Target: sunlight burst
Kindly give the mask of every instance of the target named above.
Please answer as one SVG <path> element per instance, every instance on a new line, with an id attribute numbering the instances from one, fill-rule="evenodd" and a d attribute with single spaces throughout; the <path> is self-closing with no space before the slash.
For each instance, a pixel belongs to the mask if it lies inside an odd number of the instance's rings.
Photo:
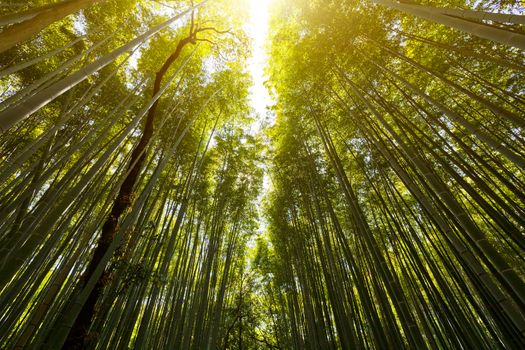
<path id="1" fill-rule="evenodd" d="M 248 26 L 248 31 L 252 39 L 252 56 L 248 63 L 249 71 L 253 80 L 253 85 L 250 91 L 252 106 L 259 117 L 264 117 L 266 113 L 266 107 L 271 103 L 271 99 L 267 90 L 264 84 L 264 67 L 267 61 L 267 57 L 265 49 L 265 44 L 268 32 L 269 10 L 269 0 L 250 0 L 250 20 Z"/>

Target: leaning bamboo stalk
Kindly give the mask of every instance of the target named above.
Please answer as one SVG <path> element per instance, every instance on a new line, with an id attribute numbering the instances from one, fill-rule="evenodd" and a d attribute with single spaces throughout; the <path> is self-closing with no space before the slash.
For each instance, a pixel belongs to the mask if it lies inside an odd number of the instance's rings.
<path id="1" fill-rule="evenodd" d="M 372 2 L 387 6 L 387 7 L 399 10 L 433 22 L 439 23 L 488 40 L 525 50 L 525 35 L 496 28 L 491 27 L 480 23 L 475 23 L 459 18 L 454 17 L 444 14 L 441 10 L 433 7 L 420 5 L 414 5 L 386 0 L 372 0 Z"/>
<path id="2" fill-rule="evenodd" d="M 193 7 L 188 9 L 166 21 L 154 27 L 138 37 L 117 49 L 69 76 L 63 79 L 37 94 L 25 100 L 16 106 L 11 107 L 1 112 L 0 113 L 0 133 L 4 132 L 18 122 L 24 119 L 79 83 L 86 79 L 92 74 L 98 71 L 112 62 L 121 55 L 141 44 L 163 29 L 189 13 L 196 8 L 202 6 L 205 2 L 201 2 Z"/>
<path id="3" fill-rule="evenodd" d="M 521 72 L 525 72 L 525 66 L 509 58 L 491 56 L 486 53 L 477 52 L 466 47 L 462 47 L 449 44 L 448 43 L 440 42 L 426 38 L 404 31 L 396 31 L 401 35 L 408 38 L 416 40 L 429 46 L 431 46 L 445 50 L 455 52 L 458 56 L 469 57 L 480 60 L 494 63 L 500 66 L 512 69 Z"/>
<path id="4" fill-rule="evenodd" d="M 62 8 L 69 3 L 76 1 L 77 0 L 65 0 L 60 3 L 55 3 L 49 4 L 26 10 L 11 14 L 8 14 L 0 16 L 0 26 L 18 23 L 30 20 L 31 19 L 45 11 L 55 10 Z"/>
<path id="5" fill-rule="evenodd" d="M 33 65 L 41 61 L 51 57 L 73 46 L 87 37 L 87 35 L 83 35 L 63 46 L 53 50 L 43 55 L 19 64 L 10 67 L 0 71 L 0 78 L 17 72 Z"/>
<path id="6" fill-rule="evenodd" d="M 87 7 L 106 0 L 67 0 L 59 4 L 48 5 L 49 8 L 44 9 L 36 13 L 27 14 L 16 19 L 18 21 L 25 19 L 22 23 L 15 24 L 8 28 L 0 32 L 0 53 L 4 52 L 17 45 L 29 39 L 53 23 L 73 13 Z"/>
<path id="7" fill-rule="evenodd" d="M 437 11 L 443 14 L 450 16 L 461 18 L 483 21 L 490 21 L 503 23 L 518 24 L 525 24 L 525 15 L 498 13 L 465 9 L 441 8 L 436 8 Z M 406 4 L 406 6 L 413 7 L 418 7 L 422 5 L 410 4 Z"/>
<path id="8" fill-rule="evenodd" d="M 507 119 L 516 125 L 516 126 L 525 127 L 525 122 L 521 116 L 517 115 L 481 96 L 447 78 L 442 74 L 425 66 L 410 58 L 372 39 L 365 37 L 365 39 L 371 42 L 379 48 L 388 52 L 394 56 L 399 58 L 415 68 L 420 70 L 425 73 L 438 79 L 448 86 L 449 86 L 464 94 L 473 100 L 477 101 L 483 106 L 497 115 L 499 115 Z"/>
<path id="9" fill-rule="evenodd" d="M 372 105 L 364 97 L 357 86 L 352 82 L 347 80 L 352 90 L 367 107 L 377 118 L 392 137 L 399 143 L 401 148 L 407 155 L 409 160 L 416 166 L 438 195 L 453 211 L 452 215 L 457 219 L 459 223 L 472 238 L 475 243 L 491 260 L 495 264 L 498 271 L 510 286 L 506 289 L 510 292 L 514 292 L 519 296 L 519 292 L 523 287 L 523 283 L 514 270 L 503 260 L 499 254 L 486 240 L 485 236 L 465 214 L 464 210 L 455 200 L 449 191 L 428 167 L 428 164 L 412 151 L 410 147 L 401 140 L 399 136 Z M 517 327 L 521 332 L 525 332 L 525 320 L 518 310 L 509 300 L 509 298 L 499 296 L 496 298 Z M 484 283 L 487 284 L 489 280 L 486 272 L 480 272 L 477 276 L 485 278 Z M 452 234 L 448 238 L 455 240 L 456 246 L 459 246 L 459 238 Z M 476 266 L 476 259 L 472 257 L 471 266 Z M 490 289 L 495 293 L 502 293 L 495 287 Z M 463 253 L 461 249 L 457 250 Z"/>
<path id="10" fill-rule="evenodd" d="M 88 55 L 96 50 L 113 37 L 122 26 L 117 30 L 106 36 L 91 46 L 85 51 L 80 53 L 64 62 L 56 69 L 39 78 L 11 97 L 3 101 L 2 102 L 3 111 L 16 106 L 18 104 L 22 103 L 27 100 L 56 83 L 61 79 L 64 79 L 69 73 L 75 69 L 74 65 L 79 62 L 83 58 L 88 57 Z"/>
<path id="11" fill-rule="evenodd" d="M 0 277 L 0 284 L 3 284 L 3 278 L 10 279 L 14 271 L 23 263 L 25 259 L 38 244 L 43 239 L 42 232 L 47 232 L 54 224 L 60 215 L 65 212 L 72 202 L 85 188 L 93 177 L 108 160 L 111 154 L 113 154 L 118 147 L 129 134 L 139 123 L 142 118 L 148 111 L 178 74 L 180 70 L 177 70 L 162 88 L 137 115 L 133 120 L 121 134 L 112 144 L 75 186 L 75 187 L 61 197 L 65 199 L 58 201 L 59 205 L 39 223 L 37 231 L 41 233 L 40 235 L 33 233 L 28 237 L 26 243 L 16 251 L 4 257 L 0 270 L 3 274 Z M 16 254 L 17 257 L 9 264 L 6 263 L 12 254 Z M 51 209 L 49 205 L 44 205 L 42 209 L 44 213 Z M 63 179 L 64 184 L 69 182 L 67 177 Z M 53 202 L 54 200 L 47 199 L 48 202 Z M 76 174 L 74 170 L 69 174 Z M 55 197 L 59 194 L 55 193 Z"/>
<path id="12" fill-rule="evenodd" d="M 141 117 L 139 114 L 128 127 L 104 154 L 97 161 L 91 168 L 73 188 L 65 194 L 61 196 L 62 200 L 55 206 L 50 214 L 46 215 L 37 227 L 38 232 L 47 232 L 54 224 L 61 214 L 65 212 L 78 195 L 83 191 L 93 177 L 108 160 L 122 142 L 128 135 L 140 122 Z M 17 251 L 4 257 L 0 269 L 2 273 L 0 277 L 0 283 L 3 284 L 12 278 L 13 275 L 44 237 L 40 234 L 33 232 L 27 239 L 25 243 L 22 247 L 18 247 Z M 44 205 L 41 210 L 45 212 L 50 210 L 49 205 Z M 12 258 L 9 264 L 6 262 Z"/>
<path id="13" fill-rule="evenodd" d="M 60 119 L 52 128 L 46 131 L 43 135 L 33 142 L 29 144 L 14 157 L 9 160 L 9 165 L 0 174 L 0 182 L 3 181 L 27 161 L 49 138 L 61 128 L 89 101 L 100 91 L 111 78 L 117 74 L 119 70 L 127 61 L 131 55 L 130 54 L 105 78 L 96 85 L 91 86 L 80 99 L 75 102 Z M 108 116 L 108 118 L 113 116 L 117 109 L 114 109 Z M 91 134 L 97 128 L 91 128 L 88 134 Z M 79 147 L 82 144 L 77 142 L 73 148 Z M 118 106 L 122 106 L 122 100 Z M 129 95 L 124 99 L 127 100 L 130 95 Z"/>
<path id="14" fill-rule="evenodd" d="M 519 167 L 521 168 L 525 168 L 525 160 L 517 154 L 508 149 L 505 144 L 494 139 L 491 135 L 484 131 L 479 127 L 466 120 L 463 116 L 447 107 L 437 100 L 415 86 L 399 75 L 377 63 L 360 52 L 362 56 L 382 71 L 392 76 L 403 83 L 409 90 L 423 98 L 427 102 L 435 107 L 454 121 L 466 128 L 470 133 L 489 145 L 497 152 L 501 153 Z M 344 73 L 341 75 L 346 79 L 348 79 Z"/>

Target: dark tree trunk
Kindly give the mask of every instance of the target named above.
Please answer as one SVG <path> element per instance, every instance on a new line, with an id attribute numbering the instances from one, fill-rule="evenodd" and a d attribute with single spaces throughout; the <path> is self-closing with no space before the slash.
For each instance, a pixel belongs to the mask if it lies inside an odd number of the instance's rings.
<path id="1" fill-rule="evenodd" d="M 112 243 L 119 228 L 119 221 L 122 215 L 132 204 L 135 196 L 133 190 L 147 154 L 148 146 L 153 134 L 156 112 L 158 104 L 158 98 L 148 111 L 147 117 L 142 136 L 132 153 L 126 177 L 113 204 L 110 214 L 103 225 L 101 235 L 98 240 L 93 256 L 83 277 L 81 283 L 82 289 L 92 276 Z M 78 316 L 62 348 L 67 350 L 74 349 L 82 349 L 85 345 L 92 320 L 95 313 L 95 307 L 108 280 L 108 272 L 104 272 L 98 280 L 94 288 L 89 295 Z M 173 62 L 177 60 L 183 48 L 190 43 L 195 43 L 194 34 L 190 33 L 188 37 L 180 40 L 174 52 L 168 58 L 156 75 L 152 96 L 156 95 L 160 90 L 163 78 Z"/>

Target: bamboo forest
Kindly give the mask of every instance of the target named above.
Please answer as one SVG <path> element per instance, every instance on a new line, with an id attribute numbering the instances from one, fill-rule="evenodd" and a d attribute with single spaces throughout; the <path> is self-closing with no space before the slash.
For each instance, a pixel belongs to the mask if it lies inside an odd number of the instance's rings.
<path id="1" fill-rule="evenodd" d="M 0 0 L 0 349 L 206 349 L 393 349 L 510 349 L 525 350 L 525 0 Z"/>

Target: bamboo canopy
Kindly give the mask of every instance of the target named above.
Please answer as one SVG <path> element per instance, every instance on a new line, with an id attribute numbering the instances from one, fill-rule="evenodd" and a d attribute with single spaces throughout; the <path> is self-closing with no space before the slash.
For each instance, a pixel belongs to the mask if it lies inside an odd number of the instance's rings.
<path id="1" fill-rule="evenodd" d="M 0 3 L 0 349 L 525 349 L 525 7 L 521 1 L 345 0 L 327 2 L 308 0 L 211 0 L 207 1 L 101 0 L 7 0 Z M 265 108 L 258 105 L 267 89 L 271 102 Z M 266 29 L 258 33 L 255 23 L 263 23 Z"/>

